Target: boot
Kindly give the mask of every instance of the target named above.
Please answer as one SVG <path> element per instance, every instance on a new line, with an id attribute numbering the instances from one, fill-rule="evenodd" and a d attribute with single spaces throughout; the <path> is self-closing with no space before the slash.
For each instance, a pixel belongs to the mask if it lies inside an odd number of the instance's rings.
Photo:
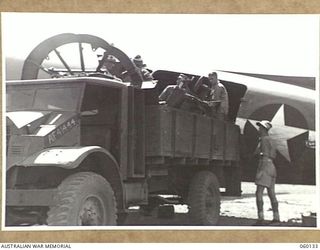
<path id="1" fill-rule="evenodd" d="M 264 215 L 263 206 L 263 202 L 259 201 L 255 202 L 257 203 L 258 217 L 258 219 L 254 225 L 256 226 L 260 226 L 264 225 Z"/>
<path id="2" fill-rule="evenodd" d="M 276 223 L 280 222 L 279 212 L 278 207 L 278 202 L 273 202 L 272 204 L 271 202 L 273 213 L 273 221 L 271 222 L 278 222 Z"/>
<path id="3" fill-rule="evenodd" d="M 263 211 L 259 211 L 258 214 L 258 220 L 263 221 L 264 219 L 264 212 Z"/>

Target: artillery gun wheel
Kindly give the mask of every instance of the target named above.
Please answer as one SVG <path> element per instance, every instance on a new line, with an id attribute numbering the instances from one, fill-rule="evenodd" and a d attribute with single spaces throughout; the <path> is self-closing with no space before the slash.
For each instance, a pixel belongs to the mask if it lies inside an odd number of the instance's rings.
<path id="1" fill-rule="evenodd" d="M 33 49 L 25 60 L 22 70 L 21 80 L 26 80 L 42 78 L 55 78 L 64 77 L 87 76 L 99 76 L 108 78 L 101 70 L 104 60 L 110 55 L 114 56 L 118 61 L 118 67 L 121 68 L 121 72 L 126 73 L 128 81 L 135 85 L 139 85 L 142 81 L 142 77 L 129 57 L 123 52 L 99 37 L 86 34 L 80 34 L 64 33 L 46 39 Z M 44 76 L 40 76 L 40 72 L 44 72 Z M 100 55 L 101 60 L 97 59 Z"/>
<path id="2" fill-rule="evenodd" d="M 90 172 L 79 172 L 68 177 L 59 185 L 57 197 L 55 197 L 56 205 L 49 210 L 47 219 L 48 225 L 57 226 L 90 226 L 97 225 L 95 226 L 108 225 L 116 225 L 117 218 L 116 211 L 116 203 L 114 193 L 109 183 L 100 175 Z"/>
<path id="3" fill-rule="evenodd" d="M 217 178 L 212 172 L 208 171 L 200 171 L 192 178 L 189 190 L 188 200 L 190 221 L 196 225 L 216 225 L 218 222 L 220 214 L 220 198 L 219 183 Z"/>

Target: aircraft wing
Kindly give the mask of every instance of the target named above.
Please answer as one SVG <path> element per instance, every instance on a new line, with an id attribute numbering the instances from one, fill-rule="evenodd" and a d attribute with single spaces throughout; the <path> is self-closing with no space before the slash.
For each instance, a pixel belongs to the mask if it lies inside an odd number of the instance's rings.
<path id="1" fill-rule="evenodd" d="M 238 118 L 258 120 L 271 120 L 274 118 L 275 112 L 282 108 L 284 109 L 284 114 L 285 124 L 294 127 L 310 130 L 315 130 L 315 106 L 316 92 L 310 89 L 281 82 L 273 81 L 239 74 L 223 72 L 219 72 L 219 79 L 222 81 L 240 83 L 247 86 L 247 90 L 242 100 L 238 113 Z M 276 119 L 274 123 L 284 122 Z M 298 117 L 296 112 L 301 113 Z M 296 118 L 301 117 L 301 120 Z"/>
<path id="2" fill-rule="evenodd" d="M 278 174 L 278 181 L 284 183 L 292 183 L 315 184 L 315 147 L 316 143 L 315 128 L 315 105 L 317 96 L 316 91 L 311 88 L 301 87 L 296 85 L 303 85 L 303 82 L 299 83 L 287 83 L 271 80 L 264 78 L 255 77 L 240 73 L 218 72 L 219 78 L 222 82 L 228 82 L 239 83 L 246 86 L 247 90 L 242 99 L 238 112 L 236 123 L 240 126 L 242 133 L 242 149 L 245 160 L 243 170 L 244 180 L 253 181 L 257 165 L 257 159 L 254 154 L 258 145 L 259 138 L 258 129 L 256 122 L 262 120 L 270 120 L 273 126 L 269 133 L 275 142 L 278 153 L 274 162 L 277 168 Z M 293 79 L 279 76 L 277 80 Z M 301 77 L 294 80 L 300 79 L 302 80 L 305 78 Z"/>

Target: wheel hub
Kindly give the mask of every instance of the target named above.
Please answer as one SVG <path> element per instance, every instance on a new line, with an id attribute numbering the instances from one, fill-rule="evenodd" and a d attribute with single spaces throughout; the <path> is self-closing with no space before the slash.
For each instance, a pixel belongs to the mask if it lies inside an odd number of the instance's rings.
<path id="1" fill-rule="evenodd" d="M 209 221 L 213 220 L 215 213 L 214 208 L 215 210 L 215 200 L 213 196 L 213 191 L 211 189 L 207 189 L 206 196 L 205 204 L 206 208 L 206 211 L 207 217 Z"/>
<path id="2" fill-rule="evenodd" d="M 85 200 L 85 201 L 80 211 L 79 216 L 79 225 L 84 226 L 98 225 L 102 225 L 104 216 L 103 211 L 103 207 L 102 203 L 98 198 L 94 197 L 90 197 Z"/>

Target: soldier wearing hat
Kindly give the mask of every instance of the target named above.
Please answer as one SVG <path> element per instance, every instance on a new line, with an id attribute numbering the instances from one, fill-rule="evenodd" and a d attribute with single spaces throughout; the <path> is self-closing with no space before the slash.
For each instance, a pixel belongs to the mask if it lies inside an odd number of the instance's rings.
<path id="1" fill-rule="evenodd" d="M 258 146 L 260 158 L 255 180 L 255 184 L 257 185 L 256 194 L 256 202 L 258 213 L 258 219 L 255 225 L 263 225 L 264 221 L 263 198 L 263 193 L 265 188 L 267 189 L 268 195 L 270 199 L 273 212 L 273 219 L 272 223 L 276 223 L 280 222 L 279 215 L 278 206 L 278 202 L 276 198 L 275 189 L 276 173 L 276 169 L 273 162 L 276 156 L 276 149 L 273 141 L 269 135 L 269 131 L 272 127 L 272 124 L 268 121 L 264 120 L 256 123 L 259 127 L 260 141 L 259 146 Z"/>
<path id="2" fill-rule="evenodd" d="M 153 80 L 153 78 L 151 74 L 147 68 L 146 69 L 146 64 L 144 64 L 141 56 L 139 55 L 138 55 L 134 57 L 133 61 L 135 65 L 141 74 L 142 77 L 144 81 L 149 81 Z"/>
<path id="3" fill-rule="evenodd" d="M 208 76 L 209 82 L 207 83 L 211 86 L 207 86 L 210 88 L 210 92 L 208 96 L 205 99 L 212 112 L 212 115 L 216 115 L 218 119 L 224 120 L 226 117 L 228 113 L 229 106 L 228 99 L 228 94 L 226 89 L 223 84 L 220 83 L 216 72 L 212 72 L 208 74 Z"/>
<path id="4" fill-rule="evenodd" d="M 161 103 L 167 103 L 168 105 L 177 107 L 181 105 L 184 100 L 184 97 L 185 93 L 189 93 L 191 91 L 190 90 L 187 83 L 187 76 L 183 74 L 179 74 L 176 81 L 176 85 L 168 85 L 162 92 L 159 96 L 159 99 Z"/>
<path id="5" fill-rule="evenodd" d="M 111 55 L 107 55 L 105 53 L 104 55 L 101 60 L 102 60 L 102 69 L 103 69 L 105 74 L 117 80 L 122 81 L 119 76 L 121 75 L 121 71 L 120 73 L 119 68 L 117 65 L 119 63 L 115 57 Z"/>

